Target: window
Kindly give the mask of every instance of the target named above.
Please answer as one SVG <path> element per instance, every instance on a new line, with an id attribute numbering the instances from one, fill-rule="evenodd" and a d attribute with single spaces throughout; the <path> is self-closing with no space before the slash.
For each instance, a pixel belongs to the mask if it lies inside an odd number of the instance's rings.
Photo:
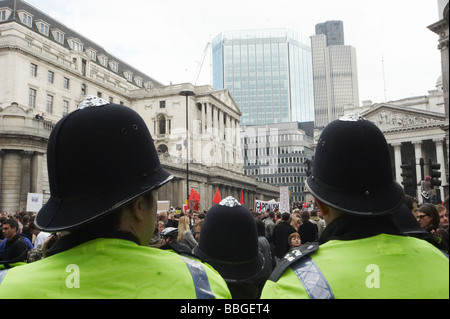
<path id="1" fill-rule="evenodd" d="M 83 76 L 86 76 L 87 65 L 87 61 L 84 59 L 82 59 L 82 69 L 81 71 Z"/>
<path id="2" fill-rule="evenodd" d="M 37 77 L 37 65 L 32 63 L 31 62 L 30 75 L 33 77 Z"/>
<path id="3" fill-rule="evenodd" d="M 63 100 L 62 112 L 62 116 L 64 116 L 68 114 L 69 108 L 69 102 L 65 100 Z"/>
<path id="4" fill-rule="evenodd" d="M 64 44 L 64 33 L 60 32 L 62 31 L 57 30 L 55 31 L 53 31 L 53 33 L 55 40 L 61 44 Z"/>
<path id="5" fill-rule="evenodd" d="M 48 83 L 53 84 L 54 82 L 54 72 L 52 71 L 48 71 Z"/>
<path id="6" fill-rule="evenodd" d="M 97 97 L 102 98 L 102 92 L 98 91 L 97 93 Z"/>
<path id="7" fill-rule="evenodd" d="M 32 27 L 32 16 L 27 13 L 22 13 L 22 23 L 28 26 L 28 27 Z"/>
<path id="8" fill-rule="evenodd" d="M 47 95 L 46 108 L 46 113 L 50 113 L 51 114 L 53 110 L 53 96 L 51 95 Z"/>
<path id="9" fill-rule="evenodd" d="M 90 50 L 90 58 L 92 61 L 96 61 L 97 57 L 97 55 L 96 51 L 92 50 Z"/>
<path id="10" fill-rule="evenodd" d="M 99 58 L 100 62 L 103 66 L 107 67 L 108 63 L 108 58 L 106 56 L 102 55 Z"/>
<path id="11" fill-rule="evenodd" d="M 159 104 L 160 104 L 160 108 L 165 108 L 166 106 L 166 101 L 160 101 Z"/>
<path id="12" fill-rule="evenodd" d="M 63 84 L 64 89 L 67 89 L 68 90 L 70 86 L 70 80 L 68 78 L 64 77 Z"/>
<path id="13" fill-rule="evenodd" d="M 29 90 L 29 107 L 31 108 L 35 108 L 36 104 L 36 90 L 31 88 Z"/>
<path id="14" fill-rule="evenodd" d="M 47 36 L 49 35 L 49 26 L 46 24 L 42 22 L 41 22 L 37 25 L 39 25 L 39 29 L 40 33 L 41 33 Z"/>
<path id="15" fill-rule="evenodd" d="M 118 63 L 114 62 L 111 62 L 110 65 L 112 71 L 117 73 L 118 71 Z"/>
<path id="16" fill-rule="evenodd" d="M 9 18 L 11 11 L 7 9 L 1 9 L 0 12 L 0 21 L 5 21 Z"/>
<path id="17" fill-rule="evenodd" d="M 161 116 L 158 121 L 159 130 L 158 131 L 159 134 L 162 135 L 166 134 L 166 120 L 164 116 Z"/>
<path id="18" fill-rule="evenodd" d="M 124 73 L 124 74 L 127 80 L 131 82 L 133 77 L 133 74 L 131 72 L 127 71 L 125 72 Z"/>
<path id="19" fill-rule="evenodd" d="M 82 84 L 81 87 L 81 92 L 83 96 L 85 96 L 87 92 L 87 89 L 85 84 Z"/>
<path id="20" fill-rule="evenodd" d="M 71 39 L 69 42 L 71 49 L 75 51 L 82 52 L 83 52 L 83 44 L 77 39 Z"/>

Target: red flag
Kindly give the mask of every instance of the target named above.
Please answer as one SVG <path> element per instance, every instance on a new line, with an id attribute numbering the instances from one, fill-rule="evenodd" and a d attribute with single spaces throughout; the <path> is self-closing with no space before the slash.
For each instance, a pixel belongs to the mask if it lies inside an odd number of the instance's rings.
<path id="1" fill-rule="evenodd" d="M 240 204 L 244 204 L 244 197 L 243 190 L 241 190 L 241 193 Z"/>
<path id="2" fill-rule="evenodd" d="M 213 198 L 213 203 L 216 204 L 220 203 L 221 199 L 220 192 L 219 193 L 219 188 L 217 187 L 215 194 Z"/>
<path id="3" fill-rule="evenodd" d="M 188 200 L 198 200 L 196 201 L 200 202 L 200 194 L 193 189 L 191 189 L 191 192 L 189 197 Z"/>

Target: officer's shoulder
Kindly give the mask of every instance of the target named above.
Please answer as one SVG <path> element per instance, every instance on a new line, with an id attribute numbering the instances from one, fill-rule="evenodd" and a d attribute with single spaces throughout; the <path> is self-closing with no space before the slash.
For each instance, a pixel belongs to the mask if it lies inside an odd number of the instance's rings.
<path id="1" fill-rule="evenodd" d="M 291 250 L 281 259 L 276 267 L 273 271 L 269 279 L 270 280 L 275 282 L 279 279 L 286 269 L 303 258 L 318 250 L 319 248 L 319 244 L 315 242 L 309 242 L 296 248 Z"/>

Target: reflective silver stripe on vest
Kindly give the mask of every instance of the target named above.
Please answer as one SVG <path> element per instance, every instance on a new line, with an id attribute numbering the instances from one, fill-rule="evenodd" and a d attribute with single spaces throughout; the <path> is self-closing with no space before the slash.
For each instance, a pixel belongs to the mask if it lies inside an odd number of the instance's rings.
<path id="1" fill-rule="evenodd" d="M 216 299 L 211 289 L 208 278 L 206 272 L 201 263 L 195 260 L 182 256 L 181 256 L 187 265 L 193 279 L 195 288 L 196 294 L 197 299 Z"/>
<path id="2" fill-rule="evenodd" d="M 305 256 L 296 263 L 294 263 L 291 267 L 303 285 L 309 295 L 310 299 L 334 299 L 334 296 L 328 283 L 326 279 L 316 264 L 310 256 Z"/>
<path id="3" fill-rule="evenodd" d="M 0 270 L 0 284 L 1 284 L 6 274 L 9 269 L 4 269 L 6 270 Z"/>

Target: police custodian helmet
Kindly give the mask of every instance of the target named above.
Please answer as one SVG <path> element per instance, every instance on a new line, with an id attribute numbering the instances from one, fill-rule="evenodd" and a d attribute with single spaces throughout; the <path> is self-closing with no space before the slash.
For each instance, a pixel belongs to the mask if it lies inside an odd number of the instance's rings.
<path id="1" fill-rule="evenodd" d="M 345 213 L 357 215 L 378 216 L 390 213 L 403 203 L 403 189 L 398 183 L 394 181 L 388 145 L 383 134 L 376 125 L 360 116 L 352 113 L 330 123 L 323 131 L 317 144 L 312 171 L 306 182 L 308 188 L 313 195 L 324 203 L 336 208 Z"/>
<path id="2" fill-rule="evenodd" d="M 122 105 L 111 104 L 104 100 L 90 96 L 78 109 L 62 118 L 55 126 L 50 135 L 47 150 L 47 163 L 51 197 L 38 213 L 35 222 L 40 229 L 51 232 L 72 229 L 118 209 L 134 199 L 145 194 L 169 181 L 172 177 L 161 165 L 150 133 L 142 117 L 130 108 Z"/>
<path id="3" fill-rule="evenodd" d="M 235 198 L 229 196 L 217 204 L 213 205 L 207 213 L 201 230 L 201 234 L 198 245 L 193 250 L 194 254 L 202 260 L 206 262 L 219 272 L 226 282 L 237 283 L 248 282 L 257 277 L 264 267 L 264 258 L 262 254 L 259 250 L 256 224 L 250 211 L 239 203 Z"/>

